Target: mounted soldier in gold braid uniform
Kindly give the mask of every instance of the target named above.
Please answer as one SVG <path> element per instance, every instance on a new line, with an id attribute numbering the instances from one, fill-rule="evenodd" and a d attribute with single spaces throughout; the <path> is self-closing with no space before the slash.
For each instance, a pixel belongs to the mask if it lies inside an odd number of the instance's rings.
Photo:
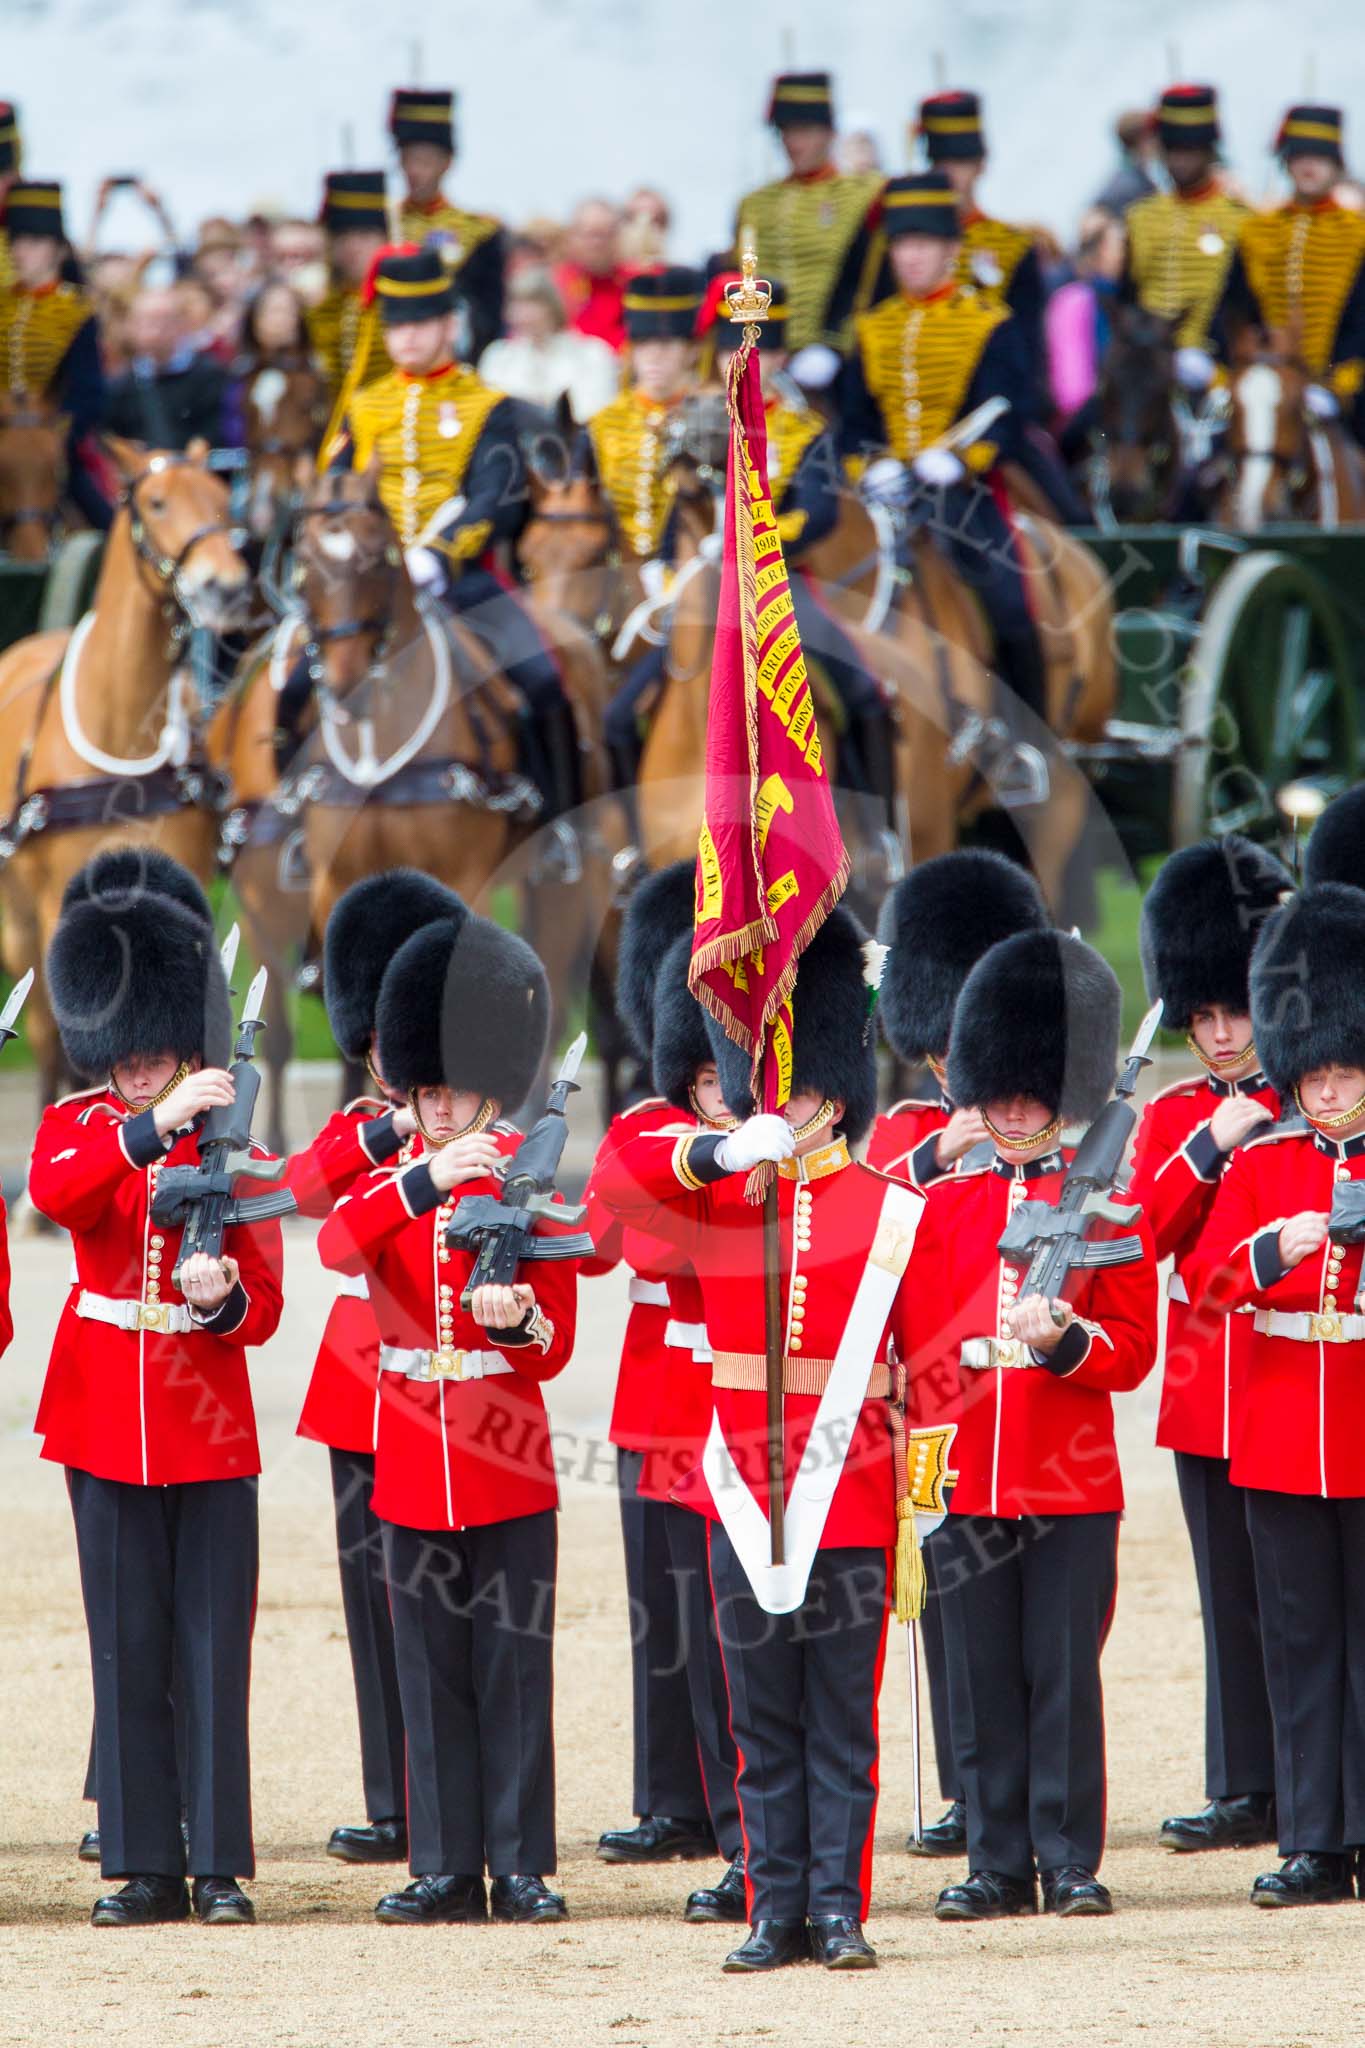
<path id="1" fill-rule="evenodd" d="M 471 212 L 451 204 L 441 188 L 455 158 L 454 93 L 448 88 L 400 88 L 392 94 L 388 130 L 395 144 L 406 187 L 399 214 L 400 238 L 417 246 L 435 246 L 456 282 L 469 329 L 465 353 L 476 364 L 487 346 L 502 333 L 506 234 L 494 216 Z"/>

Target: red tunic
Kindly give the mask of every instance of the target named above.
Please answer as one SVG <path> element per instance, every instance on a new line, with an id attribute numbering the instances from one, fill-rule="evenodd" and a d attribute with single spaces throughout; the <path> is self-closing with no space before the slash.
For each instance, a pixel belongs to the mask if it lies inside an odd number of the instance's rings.
<path id="1" fill-rule="evenodd" d="M 71 1233 L 76 1275 L 60 1317 L 35 1427 L 46 1439 L 42 1456 L 103 1478 L 148 1486 L 252 1476 L 261 1470 L 245 1349 L 266 1343 L 278 1325 L 282 1304 L 282 1244 L 278 1222 L 228 1230 L 224 1250 L 239 1263 L 243 1298 L 229 1299 L 213 1327 L 176 1334 L 149 1329 L 127 1330 L 77 1316 L 76 1304 L 82 1290 L 124 1301 L 184 1305 L 171 1279 L 182 1232 L 152 1225 L 152 1188 L 163 1164 L 197 1164 L 198 1135 L 182 1132 L 166 1152 L 155 1133 L 150 1110 L 132 1117 L 114 1094 L 98 1088 L 45 1110 L 30 1163 L 29 1192 L 38 1210 Z"/>
<path id="2" fill-rule="evenodd" d="M 762 1355 L 765 1343 L 761 1210 L 745 1200 L 743 1173 L 698 1184 L 687 1162 L 688 1146 L 707 1143 L 707 1136 L 682 1125 L 671 1132 L 644 1133 L 599 1156 L 596 1170 L 600 1195 L 614 1210 L 679 1247 L 696 1271 L 705 1305 L 709 1341 L 716 1354 Z M 786 1162 L 779 1176 L 780 1290 L 786 1309 L 786 1350 L 791 1359 L 832 1360 L 839 1345 L 885 1198 L 886 1178 L 851 1160 L 841 1140 L 800 1161 Z M 821 1547 L 890 1546 L 895 1540 L 895 1480 L 889 1403 L 883 1396 L 868 1396 L 859 1412 L 822 1534 Z M 766 1398 L 763 1392 L 715 1385 L 712 1403 L 736 1465 L 766 1510 Z M 788 1491 L 819 1405 L 819 1394 L 788 1391 L 784 1397 L 784 1463 Z M 676 1488 L 676 1497 L 714 1520 L 719 1516 L 699 1464 Z M 902 1285 L 871 1362 L 888 1364 L 888 1342 L 904 1343 L 908 1321 Z"/>
<path id="3" fill-rule="evenodd" d="M 481 1328 L 459 1305 L 473 1261 L 469 1252 L 444 1248 L 445 1225 L 461 1197 L 496 1194 L 498 1183 L 490 1176 L 465 1183 L 444 1197 L 433 1187 L 419 1137 L 413 1162 L 401 1168 L 376 1170 L 339 1201 L 318 1235 L 323 1265 L 337 1272 L 368 1275 L 381 1342 L 392 1347 L 503 1352 L 513 1370 L 485 1378 L 420 1380 L 381 1370 L 373 1510 L 381 1519 L 420 1529 L 454 1529 L 503 1521 L 557 1507 L 558 1493 L 548 1422 L 540 1387 L 569 1361 L 574 1341 L 576 1277 L 573 1261 L 545 1261 L 524 1268 L 551 1328 L 548 1345 L 500 1346 L 501 1332 Z M 514 1152 L 520 1135 L 507 1124 L 493 1127 L 503 1153 Z"/>
<path id="4" fill-rule="evenodd" d="M 998 1240 L 1013 1209 L 1026 1197 L 1055 1202 L 1064 1182 L 1061 1158 L 1019 1170 L 998 1164 L 942 1177 L 930 1186 L 907 1277 L 912 1310 L 911 1409 L 917 1425 L 958 1421 L 950 1462 L 958 1473 L 951 1512 L 1012 1518 L 1115 1511 L 1124 1505 L 1110 1395 L 1139 1385 L 1156 1360 L 1158 1291 L 1150 1234 L 1143 1223 L 1144 1256 L 1129 1264 L 1073 1276 L 1068 1292 L 1080 1320 L 1077 1337 L 1063 1339 L 1077 1359 L 1066 1376 L 1024 1361 L 977 1368 L 961 1363 L 965 1341 L 1007 1337 L 1004 1321 L 1023 1277 L 997 1253 Z"/>
<path id="5" fill-rule="evenodd" d="M 1207 1129 L 1218 1103 L 1233 1092 L 1227 1085 L 1194 1076 L 1161 1092 L 1146 1105 L 1138 1132 L 1129 1192 L 1142 1205 L 1152 1231 L 1158 1260 L 1174 1258 L 1168 1284 L 1169 1302 L 1157 1444 L 1175 1451 L 1227 1460 L 1231 1454 L 1235 1411 L 1243 1397 L 1253 1335 L 1250 1313 L 1211 1317 L 1190 1284 L 1191 1266 L 1231 1153 L 1218 1152 Z M 1280 1099 L 1264 1080 L 1247 1092 L 1278 1116 Z"/>
<path id="6" fill-rule="evenodd" d="M 1362 1247 L 1326 1240 L 1320 1250 L 1285 1272 L 1278 1254 L 1278 1232 L 1283 1221 L 1305 1211 L 1329 1212 L 1336 1183 L 1365 1179 L 1365 1137 L 1339 1144 L 1317 1135 L 1277 1134 L 1251 1140 L 1237 1151 L 1225 1173 L 1190 1271 L 1190 1294 L 1214 1315 L 1239 1306 L 1320 1316 L 1355 1313 L 1362 1272 Z M 1230 1477 L 1234 1484 L 1265 1490 L 1336 1498 L 1365 1496 L 1365 1341 L 1334 1342 L 1255 1330 L 1254 1319 L 1244 1400 L 1234 1408 Z"/>
<path id="7" fill-rule="evenodd" d="M 339 1450 L 366 1454 L 374 1450 L 377 1420 L 379 1333 L 368 1294 L 339 1291 L 329 1312 L 296 1433 Z M 390 1107 L 377 1099 L 359 1098 L 333 1114 L 309 1148 L 291 1159 L 286 1178 L 303 1215 L 322 1220 L 357 1181 L 400 1153 L 403 1142 L 393 1134 Z M 366 1288 L 362 1277 L 342 1284 L 346 1287 Z"/>
<path id="8" fill-rule="evenodd" d="M 877 1170 L 924 1186 L 951 1169 L 940 1167 L 933 1153 L 938 1134 L 947 1126 L 953 1111 L 941 1097 L 937 1100 L 906 1098 L 877 1117 L 868 1145 L 867 1163 Z"/>

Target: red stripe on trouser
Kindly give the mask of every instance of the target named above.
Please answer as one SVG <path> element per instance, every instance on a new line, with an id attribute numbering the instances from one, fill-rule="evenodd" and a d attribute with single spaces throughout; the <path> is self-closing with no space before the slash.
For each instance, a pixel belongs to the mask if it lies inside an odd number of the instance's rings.
<path id="1" fill-rule="evenodd" d="M 1038 624 L 1038 611 L 1032 586 L 1032 578 L 1024 571 L 1020 547 L 1020 537 L 1009 494 L 999 470 L 991 470 L 987 481 L 991 495 L 1010 535 L 1014 557 L 1014 569 L 1022 586 L 1028 610 L 1036 628 Z"/>
<path id="2" fill-rule="evenodd" d="M 753 1891 L 749 1871 L 749 1840 L 745 1824 L 743 1801 L 739 1791 L 739 1782 L 744 1769 L 744 1757 L 734 1732 L 732 1705 L 729 1714 L 731 1736 L 736 1748 L 736 1801 L 745 1860 L 746 1918 L 752 1918 Z M 726 1659 L 724 1633 L 720 1630 L 711 1560 L 711 1542 L 715 1524 L 707 1521 L 707 1566 L 713 1613 L 717 1615 L 717 1637 L 721 1651 L 722 1669 L 726 1680 L 727 1706 L 731 1700 L 728 1667 Z"/>
<path id="3" fill-rule="evenodd" d="M 562 686 L 566 686 L 566 670 L 555 646 L 546 636 L 531 606 L 524 599 L 524 587 L 513 578 L 490 553 L 480 558 L 477 567 L 486 570 L 519 607 L 535 635 L 546 657 L 556 669 Z"/>

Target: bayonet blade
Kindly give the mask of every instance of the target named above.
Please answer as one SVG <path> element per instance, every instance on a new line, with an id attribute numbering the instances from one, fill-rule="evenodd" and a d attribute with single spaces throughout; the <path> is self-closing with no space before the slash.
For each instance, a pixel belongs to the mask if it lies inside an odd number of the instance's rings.
<path id="1" fill-rule="evenodd" d="M 1128 1059 L 1145 1058 L 1162 1019 L 1164 1004 L 1159 998 L 1151 1007 L 1143 1018 L 1128 1054 Z"/>
<path id="2" fill-rule="evenodd" d="M 268 979 L 268 971 L 264 966 L 259 969 L 250 986 L 241 1020 L 242 1024 L 254 1022 L 260 1018 Z"/>
<path id="3" fill-rule="evenodd" d="M 556 1085 L 566 1082 L 575 1082 L 587 1045 L 587 1034 L 584 1030 L 575 1039 L 565 1053 L 560 1069 L 556 1077 Z"/>
<path id="4" fill-rule="evenodd" d="M 35 976 L 35 969 L 31 967 L 15 984 L 0 1014 L 0 1033 L 6 1038 L 16 1035 L 18 1019 L 32 987 Z"/>
<path id="5" fill-rule="evenodd" d="M 240 942 L 240 928 L 238 923 L 234 922 L 223 941 L 220 950 L 220 962 L 225 978 L 230 986 L 235 968 Z"/>

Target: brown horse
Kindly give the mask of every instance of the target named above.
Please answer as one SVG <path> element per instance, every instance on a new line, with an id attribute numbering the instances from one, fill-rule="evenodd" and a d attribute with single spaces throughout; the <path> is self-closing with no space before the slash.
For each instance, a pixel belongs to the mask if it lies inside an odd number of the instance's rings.
<path id="1" fill-rule="evenodd" d="M 252 537 L 264 541 L 288 522 L 314 474 L 316 455 L 327 424 L 329 411 L 325 381 L 313 360 L 308 355 L 281 355 L 251 366 L 245 373 L 242 405 L 249 478 L 245 516 Z"/>
<path id="2" fill-rule="evenodd" d="M 1315 380 L 1299 359 L 1293 338 L 1279 333 L 1262 336 L 1252 333 L 1242 337 L 1228 391 L 1229 414 L 1222 455 L 1226 478 L 1214 508 L 1218 522 L 1240 532 L 1253 532 L 1270 523 L 1305 522 L 1327 528 L 1359 523 L 1365 516 L 1365 457 L 1339 418 L 1314 417 L 1307 394 Z"/>
<path id="3" fill-rule="evenodd" d="M 249 573 L 233 543 L 226 486 L 206 470 L 202 443 L 184 455 L 151 451 L 111 438 L 106 444 L 124 482 L 120 501 L 105 551 L 92 610 L 73 632 L 47 632 L 19 641 L 0 658 L 0 805 L 5 821 L 0 878 L 5 966 L 14 975 L 42 963 L 68 879 L 98 849 L 111 843 L 156 842 L 206 880 L 213 873 L 217 826 L 193 757 L 196 704 L 182 661 L 184 636 L 196 624 L 221 632 L 239 625 L 249 596 Z M 27 1028 L 48 1100 L 61 1081 L 61 1053 L 40 978 L 26 1011 Z"/>
<path id="4" fill-rule="evenodd" d="M 49 398 L 27 392 L 0 390 L 0 549 L 20 561 L 44 561 L 61 518 L 66 479 L 67 422 Z"/>

